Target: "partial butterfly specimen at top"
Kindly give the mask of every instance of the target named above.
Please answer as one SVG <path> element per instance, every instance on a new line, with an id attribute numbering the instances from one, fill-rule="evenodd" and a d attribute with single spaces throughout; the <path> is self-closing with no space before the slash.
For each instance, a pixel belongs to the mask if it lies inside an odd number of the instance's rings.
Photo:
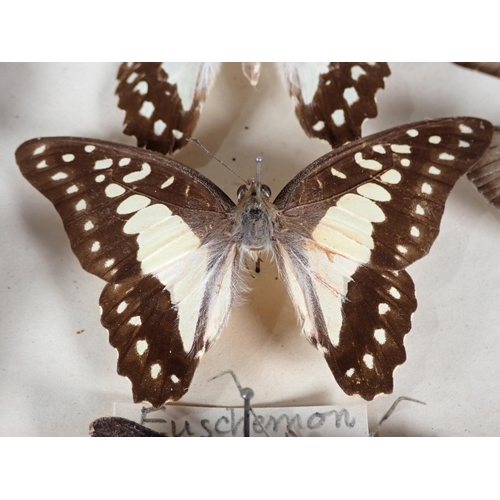
<path id="1" fill-rule="evenodd" d="M 132 380 L 134 401 L 148 401 L 156 407 L 178 399 L 187 391 L 202 354 L 219 338 L 236 298 L 246 290 L 245 276 L 261 258 L 274 258 L 290 295 L 304 336 L 322 353 L 342 390 L 370 400 L 376 395 L 393 391 L 393 369 L 406 360 L 403 338 L 411 328 L 410 318 L 416 307 L 413 281 L 404 268 L 427 253 L 437 235 L 445 201 L 455 182 L 483 156 L 493 136 L 490 122 L 474 118 L 449 118 L 400 126 L 350 143 L 319 158 L 293 178 L 271 203 L 270 189 L 257 178 L 238 188 L 237 205 L 205 176 L 161 154 L 119 144 L 84 138 L 40 138 L 21 144 L 15 155 L 24 177 L 54 204 L 64 222 L 73 250 L 85 269 L 107 281 L 100 299 L 103 326 L 109 330 L 110 342 L 118 351 L 118 372 Z"/>
<path id="2" fill-rule="evenodd" d="M 500 77 L 500 62 L 456 62 L 457 65 L 488 74 L 493 76 Z"/>
<path id="3" fill-rule="evenodd" d="M 124 132 L 137 138 L 138 146 L 168 154 L 184 146 L 194 130 L 204 102 L 220 68 L 220 63 L 122 63 L 118 73 L 119 82 L 116 92 L 119 97 L 119 107 L 126 111 Z M 362 123 L 367 118 L 374 118 L 377 114 L 375 95 L 378 89 L 384 88 L 384 80 L 390 73 L 387 63 L 356 63 L 333 62 L 329 63 L 279 63 L 278 67 L 294 103 L 297 117 L 308 136 L 323 139 L 335 147 L 360 137 Z M 257 85 L 261 69 L 260 63 L 243 63 L 243 72 L 252 85 Z"/>
<path id="4" fill-rule="evenodd" d="M 490 147 L 482 159 L 467 173 L 468 177 L 474 184 L 479 191 L 491 204 L 500 209 L 500 127 L 495 127 Z"/>

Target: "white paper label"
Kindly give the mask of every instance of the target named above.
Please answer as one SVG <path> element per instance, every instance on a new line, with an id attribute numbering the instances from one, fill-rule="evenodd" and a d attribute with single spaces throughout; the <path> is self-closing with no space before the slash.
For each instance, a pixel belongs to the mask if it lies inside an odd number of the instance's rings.
<path id="1" fill-rule="evenodd" d="M 250 437 L 266 437 L 263 427 L 269 436 L 296 436 L 301 437 L 368 436 L 368 429 L 366 405 L 353 405 L 349 406 L 286 407 L 282 408 L 253 408 L 261 426 L 250 412 Z M 189 436 L 198 437 L 232 437 L 243 436 L 244 421 L 242 408 L 220 408 L 171 405 L 157 410 L 140 405 L 122 404 L 115 404 L 115 415 L 133 420 L 168 436 L 183 437 Z"/>

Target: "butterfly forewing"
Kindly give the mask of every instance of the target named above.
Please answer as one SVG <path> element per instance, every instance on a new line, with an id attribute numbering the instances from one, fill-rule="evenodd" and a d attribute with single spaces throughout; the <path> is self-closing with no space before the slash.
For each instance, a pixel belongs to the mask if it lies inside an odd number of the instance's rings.
<path id="1" fill-rule="evenodd" d="M 138 146 L 168 154 L 184 146 L 194 130 L 207 94 L 211 87 L 219 68 L 219 63 L 123 63 L 120 67 L 117 77 L 119 81 L 116 92 L 119 97 L 119 107 L 126 112 L 124 133 L 137 137 Z"/>
<path id="2" fill-rule="evenodd" d="M 277 260 L 307 337 L 324 355 L 338 382 L 345 392 L 371 399 L 379 393 L 392 391 L 394 368 L 405 360 L 403 338 L 410 328 L 410 318 L 416 307 L 413 282 L 403 268 L 428 252 L 437 235 L 445 201 L 455 182 L 481 158 L 491 141 L 492 129 L 488 122 L 470 118 L 454 118 L 414 124 L 397 128 L 356 141 L 326 155 L 307 167 L 285 187 L 275 201 L 281 232 L 275 236 Z"/>
<path id="3" fill-rule="evenodd" d="M 384 87 L 384 78 L 390 75 L 388 63 L 344 62 L 331 62 L 329 63 L 284 63 L 281 67 L 289 91 L 295 102 L 295 111 L 302 127 L 309 136 L 326 140 L 334 148 L 361 137 L 361 126 L 365 119 L 377 116 L 377 108 L 374 96 L 378 90 Z"/>
<path id="4" fill-rule="evenodd" d="M 237 259 L 235 246 L 230 242 L 232 201 L 206 178 L 195 171 L 157 153 L 97 140 L 70 138 L 44 138 L 26 142 L 16 151 L 16 158 L 24 176 L 55 205 L 64 223 L 74 251 L 84 268 L 109 282 L 101 295 L 102 323 L 109 331 L 111 343 L 119 352 L 118 370 L 132 380 L 135 401 L 148 401 L 156 406 L 181 397 L 188 388 L 200 356 L 217 337 L 227 319 L 233 299 L 233 287 L 229 286 Z M 224 288 L 215 298 L 211 292 L 215 286 Z"/>

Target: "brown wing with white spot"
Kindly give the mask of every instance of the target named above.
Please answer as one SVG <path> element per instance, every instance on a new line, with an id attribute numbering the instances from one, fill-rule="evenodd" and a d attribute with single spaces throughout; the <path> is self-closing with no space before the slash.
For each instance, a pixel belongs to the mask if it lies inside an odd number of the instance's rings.
<path id="1" fill-rule="evenodd" d="M 405 361 L 404 337 L 410 329 L 411 315 L 416 308 L 413 283 L 405 268 L 428 252 L 438 233 L 445 202 L 455 182 L 483 156 L 491 140 L 493 126 L 488 122 L 473 118 L 451 118 L 401 126 L 351 143 L 320 158 L 295 177 L 276 198 L 275 205 L 278 212 L 275 254 L 306 336 L 324 355 L 338 383 L 347 394 L 358 394 L 370 401 L 376 394 L 392 392 L 394 368 Z"/>
<path id="2" fill-rule="evenodd" d="M 120 67 L 117 77 L 119 81 L 116 92 L 119 97 L 119 107 L 126 112 L 124 133 L 137 137 L 138 146 L 168 154 L 183 147 L 194 131 L 206 96 L 211 87 L 219 69 L 219 63 L 123 63 Z"/>
<path id="3" fill-rule="evenodd" d="M 378 90 L 384 87 L 384 79 L 391 74 L 387 63 L 329 62 L 331 63 L 286 63 L 282 65 L 283 74 L 291 96 L 294 98 L 296 115 L 308 136 L 325 140 L 334 148 L 361 137 L 361 126 L 365 119 L 377 116 L 377 108 L 374 96 Z"/>
<path id="4" fill-rule="evenodd" d="M 471 169 L 468 174 L 468 178 L 472 181 L 481 194 L 492 204 L 500 209 L 500 127 L 495 127 L 495 129 L 490 147 L 480 162 Z"/>
<path id="5" fill-rule="evenodd" d="M 164 286 L 155 276 L 148 276 L 136 281 L 106 285 L 100 299 L 100 303 L 103 310 L 101 321 L 104 327 L 108 330 L 110 343 L 118 350 L 118 373 L 129 378 L 132 383 L 134 402 L 148 402 L 157 408 L 167 402 L 177 400 L 183 396 L 188 389 L 198 363 L 198 354 L 204 349 L 204 345 L 194 345 L 190 352 L 185 351 L 178 325 L 177 311 L 171 302 L 169 293 L 164 293 Z"/>
<path id="6" fill-rule="evenodd" d="M 233 275 L 239 262 L 235 245 L 231 242 L 233 202 L 218 188 L 203 176 L 190 168 L 154 152 L 98 140 L 74 138 L 44 138 L 27 141 L 16 150 L 16 159 L 25 178 L 54 204 L 63 221 L 73 249 L 84 269 L 108 281 L 101 298 L 102 322 L 109 331 L 111 344 L 118 349 L 118 371 L 132 380 L 135 401 L 146 400 L 157 406 L 180 397 L 186 392 L 201 355 L 219 336 L 228 317 L 237 290 L 233 284 Z M 213 289 L 220 289 L 219 294 L 213 294 Z"/>

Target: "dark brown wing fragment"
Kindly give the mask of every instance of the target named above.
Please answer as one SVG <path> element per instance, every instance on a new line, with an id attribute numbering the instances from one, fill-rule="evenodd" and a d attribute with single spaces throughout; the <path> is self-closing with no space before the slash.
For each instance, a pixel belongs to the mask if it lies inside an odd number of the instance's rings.
<path id="1" fill-rule="evenodd" d="M 495 129 L 490 147 L 482 159 L 471 170 L 468 174 L 468 178 L 472 181 L 481 194 L 492 204 L 496 207 L 500 209 L 500 127 L 495 127 Z"/>
<path id="2" fill-rule="evenodd" d="M 124 134 L 136 136 L 139 147 L 144 147 L 166 154 L 170 154 L 186 145 L 196 126 L 204 101 L 218 70 L 216 66 L 207 68 L 208 63 L 177 63 L 185 65 L 182 71 L 189 76 L 175 81 L 161 62 L 151 63 L 137 62 L 135 63 L 124 63 L 120 66 L 117 77 L 119 83 L 116 90 L 119 100 L 118 106 L 126 112 Z M 188 86 L 187 90 L 179 88 L 181 85 Z M 205 78 L 207 72 L 212 74 Z"/>
<path id="3" fill-rule="evenodd" d="M 378 90 L 384 87 L 384 79 L 391 74 L 387 63 L 345 62 L 331 62 L 328 67 L 328 71 L 320 75 L 317 84 L 317 89 L 312 100 L 309 103 L 304 93 L 304 87 L 300 81 L 300 76 L 293 78 L 287 78 L 290 93 L 295 99 L 295 111 L 302 127 L 308 136 L 322 139 L 326 141 L 334 148 L 361 137 L 361 128 L 365 119 L 377 116 L 377 106 L 375 100 L 375 95 Z"/>

